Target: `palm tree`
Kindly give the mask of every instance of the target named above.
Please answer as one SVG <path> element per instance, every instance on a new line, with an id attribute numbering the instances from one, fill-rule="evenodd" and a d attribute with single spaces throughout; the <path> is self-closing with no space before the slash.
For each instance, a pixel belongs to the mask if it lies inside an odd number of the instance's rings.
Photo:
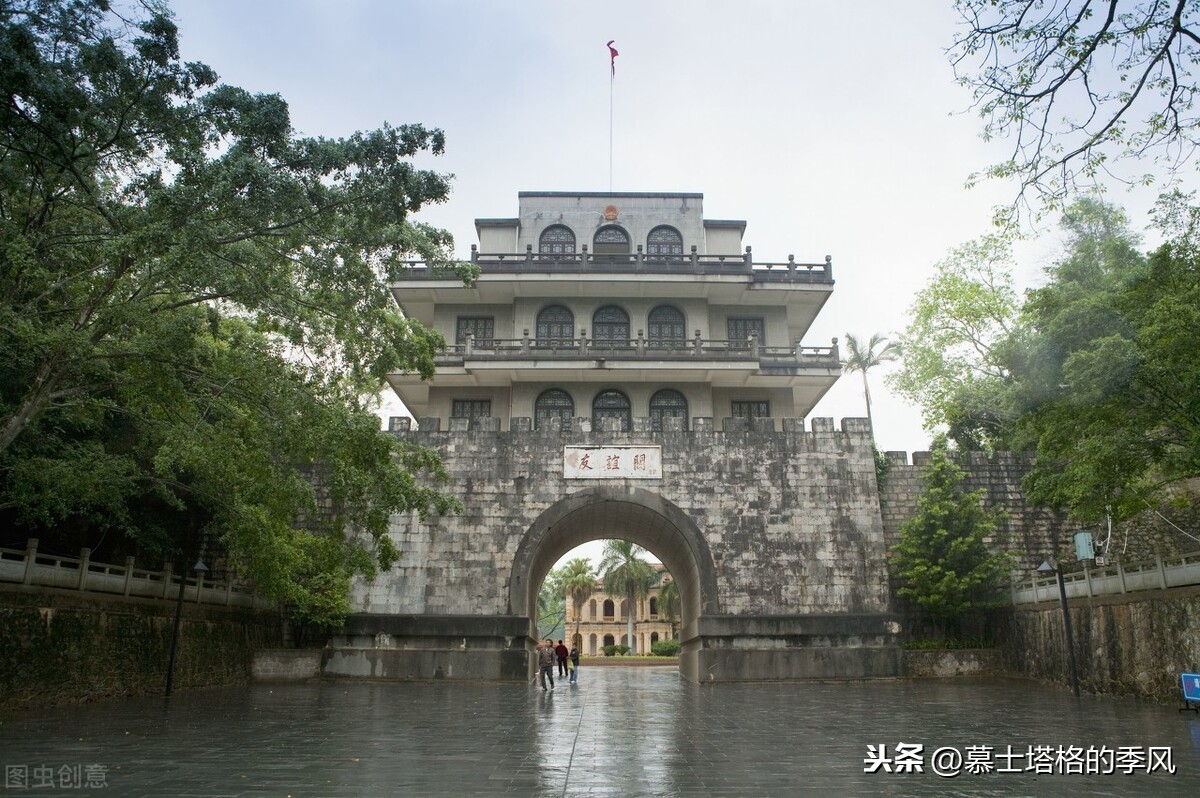
<path id="1" fill-rule="evenodd" d="M 680 600 L 678 585 L 673 578 L 666 578 L 663 583 L 658 598 L 660 612 L 671 624 L 673 638 L 677 637 L 676 622 L 679 616 Z"/>
<path id="2" fill-rule="evenodd" d="M 567 597 L 571 599 L 574 607 L 577 624 L 573 644 L 582 649 L 582 641 L 580 633 L 583 603 L 594 591 L 597 576 L 588 558 L 574 558 L 563 567 L 561 574 L 561 585 Z"/>
<path id="3" fill-rule="evenodd" d="M 864 348 L 854 335 L 847 333 L 845 337 L 849 354 L 843 368 L 844 373 L 861 372 L 863 381 L 868 423 L 873 435 L 873 424 L 868 379 L 868 371 L 884 363 L 896 360 L 900 355 L 899 345 L 878 333 L 874 334 Z"/>
<path id="4" fill-rule="evenodd" d="M 604 591 L 616 595 L 624 595 L 626 600 L 627 634 L 631 653 L 638 654 L 634 635 L 634 618 L 637 600 L 647 595 L 658 578 L 658 574 L 650 564 L 639 556 L 646 553 L 645 549 L 631 542 L 620 540 L 606 540 L 600 570 Z"/>

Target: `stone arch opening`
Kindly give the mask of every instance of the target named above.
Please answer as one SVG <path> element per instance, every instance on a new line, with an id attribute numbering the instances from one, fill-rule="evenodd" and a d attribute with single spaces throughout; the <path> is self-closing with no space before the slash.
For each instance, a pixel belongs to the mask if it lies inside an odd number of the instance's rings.
<path id="1" fill-rule="evenodd" d="M 680 602 L 680 667 L 684 677 L 699 681 L 698 665 L 700 648 L 699 617 L 719 614 L 714 562 L 706 540 L 698 527 L 682 510 L 662 497 L 645 489 L 610 485 L 582 489 L 548 507 L 527 530 L 515 556 L 509 584 L 509 613 L 531 619 L 527 645 L 532 652 L 537 632 L 535 622 L 538 590 L 549 571 L 560 558 L 576 546 L 594 540 L 616 538 L 630 541 L 644 547 L 662 562 L 679 586 Z"/>

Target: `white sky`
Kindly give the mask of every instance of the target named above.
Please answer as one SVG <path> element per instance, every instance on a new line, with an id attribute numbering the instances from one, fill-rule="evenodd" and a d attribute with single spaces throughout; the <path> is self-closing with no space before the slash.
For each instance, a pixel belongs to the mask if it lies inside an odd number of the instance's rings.
<path id="1" fill-rule="evenodd" d="M 748 220 L 745 240 L 760 261 L 818 262 L 832 254 L 837 288 L 804 343 L 826 346 L 832 336 L 894 334 L 906 325 L 906 311 L 938 260 L 952 247 L 988 231 L 993 207 L 1012 197 L 1013 187 L 993 183 L 967 190 L 965 178 L 1006 154 L 1003 143 L 984 143 L 966 91 L 955 83 L 945 52 L 958 25 L 950 0 L 829 2 L 806 0 L 731 3 L 714 0 L 504 2 L 344 0 L 174 0 L 185 59 L 207 62 L 228 82 L 252 91 L 280 93 L 290 104 L 294 127 L 304 135 L 342 136 L 383 124 L 420 123 L 446 131 L 446 155 L 420 164 L 455 175 L 450 201 L 422 212 L 416 218 L 451 231 L 464 258 L 475 241 L 473 218 L 515 216 L 520 190 L 602 191 L 609 189 L 609 38 L 620 52 L 613 89 L 613 191 L 703 191 L 705 218 Z M 882 370 L 872 373 L 873 410 L 880 449 L 920 450 L 929 445 L 917 410 L 887 391 Z M 811 415 L 839 418 L 865 415 L 859 375 L 842 378 Z M 1054 252 L 1054 239 L 1024 248 L 1018 283 L 1035 281 L 1041 255 Z M 1141 220 L 1155 192 L 1112 196 Z"/>

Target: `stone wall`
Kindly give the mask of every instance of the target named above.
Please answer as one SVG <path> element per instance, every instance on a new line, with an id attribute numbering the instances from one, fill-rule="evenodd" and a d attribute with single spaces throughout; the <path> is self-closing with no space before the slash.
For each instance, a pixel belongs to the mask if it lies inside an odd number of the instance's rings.
<path id="1" fill-rule="evenodd" d="M 1178 588 L 1167 590 L 1069 601 L 1081 690 L 1092 693 L 1133 696 L 1168 703 L 1180 701 L 1180 672 L 1195 672 L 1200 666 L 1200 588 Z M 1065 652 L 1063 614 L 1057 601 L 1014 607 L 1002 640 L 1006 668 L 1011 671 L 1069 686 L 1070 682 Z"/>
<path id="2" fill-rule="evenodd" d="M 1054 551 L 1053 534 L 1057 528 L 1064 542 L 1070 543 L 1069 526 L 1048 509 L 1032 505 L 1026 497 L 1021 483 L 1032 463 L 1033 454 L 996 453 L 990 457 L 981 452 L 967 452 L 954 458 L 967 475 L 963 481 L 964 491 L 984 491 L 987 505 L 1002 510 L 1003 517 L 997 531 L 997 544 L 1018 556 L 1018 570 L 1027 572 L 1037 567 L 1041 560 Z M 889 470 L 880 494 L 880 504 L 885 537 L 889 547 L 898 542 L 901 524 L 913 516 L 922 488 L 921 475 L 931 456 L 930 452 L 914 452 L 910 463 L 906 452 L 888 451 Z"/>
<path id="3" fill-rule="evenodd" d="M 157 601 L 6 585 L 0 588 L 0 709 L 89 701 L 108 697 L 161 694 L 164 689 L 176 604 L 170 601 Z M 250 679 L 252 650 L 277 643 L 279 632 L 276 613 L 185 604 L 174 678 L 175 690 L 246 683 Z"/>
<path id="4" fill-rule="evenodd" d="M 664 563 L 680 585 L 683 602 L 683 671 L 690 678 L 705 680 L 895 675 L 900 665 L 890 613 L 884 546 L 870 436 L 865 420 L 812 419 L 808 430 L 801 419 L 725 419 L 716 430 L 712 419 L 696 417 L 686 431 L 680 419 L 665 419 L 663 431 L 653 431 L 647 418 L 634 418 L 629 433 L 577 423 L 570 429 L 533 429 L 529 418 L 513 418 L 506 432 L 495 419 L 452 419 L 444 432 L 436 418 L 421 419 L 419 432 L 396 431 L 408 440 L 437 450 L 452 477 L 448 492 L 463 500 L 464 513 L 443 518 L 394 517 L 391 534 L 401 554 L 398 565 L 371 584 L 358 584 L 351 599 L 358 612 L 349 621 L 325 673 L 398 678 L 524 678 L 531 593 L 560 555 L 589 540 L 616 537 L 642 544 Z M 572 479 L 563 472 L 566 446 L 661 446 L 662 475 L 653 479 Z"/>

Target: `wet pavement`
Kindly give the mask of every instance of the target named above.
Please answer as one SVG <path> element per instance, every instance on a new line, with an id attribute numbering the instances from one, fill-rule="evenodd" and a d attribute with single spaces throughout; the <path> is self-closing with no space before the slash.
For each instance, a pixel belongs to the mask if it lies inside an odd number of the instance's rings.
<path id="1" fill-rule="evenodd" d="M 1200 795 L 1200 719 L 1193 713 L 1121 699 L 1085 697 L 1077 702 L 1066 692 L 1020 680 L 965 680 L 698 686 L 682 681 L 673 668 L 583 668 L 579 685 L 559 684 L 553 692 L 512 684 L 330 682 L 300 685 L 264 685 L 175 695 L 172 699 L 135 699 L 0 717 L 0 759 L 6 780 L 0 796 L 332 796 L 453 795 L 597 796 L 970 795 Z"/>

